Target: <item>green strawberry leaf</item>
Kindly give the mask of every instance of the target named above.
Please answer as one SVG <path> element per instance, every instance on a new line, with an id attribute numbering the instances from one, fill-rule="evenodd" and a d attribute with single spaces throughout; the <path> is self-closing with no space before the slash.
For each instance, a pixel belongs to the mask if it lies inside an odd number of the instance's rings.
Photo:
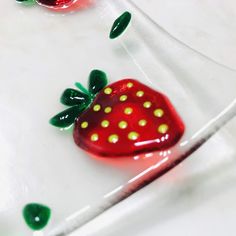
<path id="1" fill-rule="evenodd" d="M 84 106 L 88 106 L 90 104 L 91 100 L 90 96 L 86 94 L 74 89 L 68 88 L 63 93 L 60 99 L 61 103 L 68 106 L 73 106 L 77 105 L 81 106 L 81 104 L 84 108 Z"/>
<path id="2" fill-rule="evenodd" d="M 50 218 L 51 212 L 50 208 L 49 208 L 46 206 L 36 203 L 30 203 L 25 206 L 22 213 L 23 213 L 23 216 L 26 223 L 31 229 L 36 230 L 40 230 L 44 228 L 47 224 Z"/>
<path id="3" fill-rule="evenodd" d="M 86 106 L 84 105 L 82 106 L 74 106 L 67 109 L 59 113 L 50 119 L 50 121 L 49 121 L 51 125 L 61 128 L 66 128 L 73 124 L 74 123 L 76 118 L 86 109 Z"/>
<path id="4" fill-rule="evenodd" d="M 104 88 L 107 84 L 108 83 L 106 74 L 103 71 L 99 70 L 92 70 L 89 76 L 88 86 L 90 94 L 95 95 Z"/>

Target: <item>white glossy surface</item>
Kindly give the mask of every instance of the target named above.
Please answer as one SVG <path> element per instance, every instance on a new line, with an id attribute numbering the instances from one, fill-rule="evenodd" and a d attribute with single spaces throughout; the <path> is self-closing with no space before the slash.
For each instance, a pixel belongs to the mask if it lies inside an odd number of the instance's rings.
<path id="1" fill-rule="evenodd" d="M 127 167 L 125 172 L 120 168 L 113 167 L 111 162 L 106 165 L 81 154 L 78 157 L 78 150 L 75 146 L 70 135 L 61 135 L 47 125 L 48 116 L 63 108 L 58 104 L 58 97 L 65 86 L 70 86 L 77 80 L 85 82 L 88 73 L 93 67 L 105 69 L 111 76 L 115 75 L 120 78 L 129 75 L 136 77 L 143 76 L 140 72 L 136 70 L 131 59 L 124 56 L 119 58 L 116 53 L 107 45 L 102 44 L 98 47 L 94 41 L 94 31 L 104 40 L 99 32 L 106 32 L 103 27 L 96 29 L 90 27 L 95 20 L 89 11 L 83 12 L 68 16 L 61 17 L 38 8 L 26 9 L 21 8 L 13 2 L 4 2 L 1 11 L 2 20 L 0 24 L 1 38 L 1 55 L 0 59 L 1 67 L 1 86 L 0 90 L 1 98 L 1 131 L 0 135 L 1 147 L 1 176 L 0 186 L 2 190 L 0 198 L 0 234 L 19 235 L 19 231 L 27 235 L 33 234 L 26 228 L 21 218 L 21 209 L 24 204 L 31 201 L 44 202 L 53 209 L 52 225 L 58 222 L 78 209 L 98 196 L 108 192 L 116 186 L 131 177 L 136 170 L 131 170 Z M 218 136 L 195 154 L 193 158 L 168 175 L 115 208 L 77 233 L 83 235 L 156 235 L 156 233 L 171 235 L 170 228 L 175 232 L 179 230 L 181 235 L 183 227 L 178 226 L 187 219 L 181 217 L 184 211 L 190 214 L 186 217 L 196 226 L 196 217 L 200 222 L 201 217 L 207 223 L 205 212 L 208 212 L 209 220 L 207 224 L 211 230 L 211 219 L 215 213 L 210 211 L 212 206 L 215 208 L 225 200 L 228 205 L 235 196 L 235 191 L 231 190 L 230 194 L 217 194 L 225 187 L 227 191 L 229 186 L 233 190 L 235 174 L 234 168 L 235 152 L 234 145 L 235 133 L 225 135 L 222 131 Z M 123 73 L 115 65 L 107 64 L 115 58 L 117 65 L 123 68 Z M 222 172 L 217 170 L 226 157 L 227 161 Z M 203 181 L 199 174 L 211 179 L 202 186 Z M 235 217 L 235 211 L 225 213 L 225 217 Z M 204 43 L 197 45 L 193 43 L 192 47 L 198 47 L 205 51 Z M 83 177 L 78 170 L 89 167 L 89 171 L 83 172 Z M 220 173 L 217 183 L 210 180 Z M 171 20 L 164 20 L 166 28 L 171 24 Z M 217 198 L 207 189 L 213 189 L 219 197 Z M 217 223 L 224 218 L 215 218 L 214 224 L 221 225 Z M 207 205 L 205 198 L 213 201 L 212 205 Z M 153 1 L 160 10 L 163 4 Z M 230 219 L 226 228 L 231 232 Z M 171 12 L 166 3 L 164 11 Z M 191 201 L 187 208 L 184 199 Z M 90 20 L 84 22 L 84 14 Z M 210 56 L 214 55 L 215 51 L 209 51 Z M 230 128 L 236 126 L 232 121 Z M 222 58 L 224 64 L 229 63 Z M 99 55 L 94 57 L 94 51 Z M 189 189 L 194 192 L 189 195 Z M 196 233 L 195 228 L 191 234 Z M 208 231 L 205 225 L 204 230 Z M 221 231 L 216 229 L 216 233 Z"/>

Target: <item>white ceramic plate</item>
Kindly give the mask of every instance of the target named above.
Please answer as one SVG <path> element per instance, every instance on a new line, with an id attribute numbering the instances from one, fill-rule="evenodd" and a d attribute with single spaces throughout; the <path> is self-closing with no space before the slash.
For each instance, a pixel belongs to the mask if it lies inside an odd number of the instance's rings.
<path id="1" fill-rule="evenodd" d="M 18 5 L 14 2 L 4 2 L 1 11 L 1 50 L 0 107 L 1 111 L 0 124 L 0 152 L 1 162 L 0 183 L 1 195 L 0 212 L 0 233 L 4 235 L 32 235 L 32 231 L 26 227 L 21 215 L 22 207 L 29 202 L 38 202 L 48 205 L 52 210 L 52 217 L 46 230 L 49 230 L 72 215 L 115 189 L 149 167 L 154 160 L 148 161 L 143 157 L 136 161 L 132 159 L 124 160 L 115 160 L 93 159 L 76 147 L 70 133 L 62 132 L 48 125 L 48 119 L 57 112 L 63 109 L 58 100 L 62 91 L 67 87 L 71 87 L 76 80 L 86 85 L 89 72 L 95 67 L 106 71 L 111 82 L 127 77 L 136 78 L 166 93 L 174 103 L 187 125 L 184 140 L 187 140 L 220 110 L 227 102 L 227 98 L 222 103 L 218 110 L 204 114 L 208 104 L 201 109 L 194 98 L 190 95 L 187 90 L 176 78 L 176 74 L 171 73 L 170 67 L 165 65 L 163 56 L 168 55 L 169 51 L 160 44 L 160 51 L 167 53 L 156 59 L 134 29 L 130 28 L 121 42 L 112 41 L 108 39 L 109 27 L 119 12 L 106 13 L 92 5 L 75 13 L 59 14 L 48 11 L 40 7 L 26 8 Z M 173 67 L 175 72 L 178 66 L 174 57 Z M 194 66 L 187 70 L 192 72 L 190 77 L 194 76 Z M 194 104 L 195 108 L 189 113 L 187 108 Z M 195 125 L 189 125 L 193 119 L 197 119 Z M 156 62 L 144 64 L 145 59 Z"/>

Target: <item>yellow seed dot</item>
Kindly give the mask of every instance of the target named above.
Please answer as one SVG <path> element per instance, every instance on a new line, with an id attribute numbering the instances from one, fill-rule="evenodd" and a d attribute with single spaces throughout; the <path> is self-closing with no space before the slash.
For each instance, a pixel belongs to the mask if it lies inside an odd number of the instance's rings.
<path id="1" fill-rule="evenodd" d="M 120 121 L 118 125 L 119 127 L 119 128 L 123 129 L 127 128 L 128 124 L 126 121 Z"/>
<path id="2" fill-rule="evenodd" d="M 133 140 L 134 140 L 138 139 L 139 135 L 137 132 L 130 132 L 128 135 L 128 139 Z"/>
<path id="3" fill-rule="evenodd" d="M 117 134 L 113 134 L 108 137 L 108 141 L 111 143 L 117 143 L 119 139 L 118 135 Z"/>
<path id="4" fill-rule="evenodd" d="M 103 120 L 101 123 L 101 125 L 103 128 L 107 128 L 109 125 L 110 124 L 108 120 Z"/>
<path id="5" fill-rule="evenodd" d="M 127 95 L 123 95 L 121 96 L 120 97 L 120 101 L 122 101 L 122 102 L 127 100 Z"/>
<path id="6" fill-rule="evenodd" d="M 136 96 L 141 97 L 145 94 L 144 93 L 143 91 L 138 91 L 136 94 Z"/>
<path id="7" fill-rule="evenodd" d="M 129 82 L 128 84 L 127 82 L 127 87 L 129 88 L 133 87 L 133 83 Z"/>
<path id="8" fill-rule="evenodd" d="M 145 101 L 147 102 L 144 102 L 143 106 L 146 108 L 150 108 L 152 104 L 151 103 L 150 101 Z"/>
<path id="9" fill-rule="evenodd" d="M 99 137 L 98 134 L 95 133 L 91 135 L 91 141 L 96 142 L 94 141 L 98 141 Z"/>
<path id="10" fill-rule="evenodd" d="M 154 110 L 154 116 L 158 117 L 162 117 L 164 115 L 164 111 L 161 109 L 158 109 Z"/>
<path id="11" fill-rule="evenodd" d="M 110 87 L 106 87 L 108 88 L 105 88 L 104 93 L 109 95 L 110 94 L 112 93 L 112 89 Z"/>
<path id="12" fill-rule="evenodd" d="M 145 126 L 147 123 L 147 121 L 143 119 L 141 120 L 140 120 L 138 124 L 140 125 L 138 126 Z"/>
<path id="13" fill-rule="evenodd" d="M 161 124 L 158 128 L 158 132 L 164 134 L 168 131 L 169 128 L 168 125 L 164 124 Z"/>
<path id="14" fill-rule="evenodd" d="M 88 122 L 84 121 L 86 122 L 82 122 L 81 124 L 81 128 L 85 129 L 86 128 L 88 127 Z"/>
<path id="15" fill-rule="evenodd" d="M 128 115 L 132 114 L 133 110 L 132 108 L 128 107 L 126 108 L 125 108 L 124 112 L 127 116 Z"/>
<path id="16" fill-rule="evenodd" d="M 101 106 L 98 104 L 96 104 L 93 108 L 94 111 L 97 112 L 101 109 Z"/>
<path id="17" fill-rule="evenodd" d="M 110 107 L 106 107 L 104 110 L 105 113 L 110 113 L 112 110 L 112 108 Z"/>

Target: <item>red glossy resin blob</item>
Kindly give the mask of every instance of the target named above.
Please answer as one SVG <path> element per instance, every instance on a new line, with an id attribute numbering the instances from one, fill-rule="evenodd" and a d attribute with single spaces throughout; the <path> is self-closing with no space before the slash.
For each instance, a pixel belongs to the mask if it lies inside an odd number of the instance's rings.
<path id="1" fill-rule="evenodd" d="M 46 6 L 53 7 L 60 7 L 68 4 L 73 2 L 73 0 L 37 0 L 38 3 Z"/>
<path id="2" fill-rule="evenodd" d="M 99 93 L 94 101 L 88 109 L 77 119 L 74 130 L 74 139 L 76 144 L 85 150 L 99 156 L 115 157 L 116 156 L 131 156 L 140 153 L 166 149 L 176 144 L 184 133 L 184 124 L 167 97 L 160 93 L 133 79 L 124 79 L 108 86 Z"/>

